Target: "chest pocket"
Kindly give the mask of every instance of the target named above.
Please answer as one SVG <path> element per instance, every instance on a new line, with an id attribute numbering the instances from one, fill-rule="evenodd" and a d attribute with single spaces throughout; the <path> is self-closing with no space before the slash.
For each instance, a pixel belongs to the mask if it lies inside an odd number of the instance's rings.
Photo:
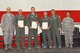
<path id="1" fill-rule="evenodd" d="M 31 20 L 33 21 L 37 21 L 37 16 L 35 15 L 31 15 Z"/>
<path id="2" fill-rule="evenodd" d="M 52 18 L 55 20 L 58 18 L 54 17 Z"/>
<path id="3" fill-rule="evenodd" d="M 42 22 L 45 22 L 45 19 L 43 19 Z"/>
<path id="4" fill-rule="evenodd" d="M 21 16 L 20 17 L 19 15 L 18 20 L 23 20 L 25 18 Z"/>

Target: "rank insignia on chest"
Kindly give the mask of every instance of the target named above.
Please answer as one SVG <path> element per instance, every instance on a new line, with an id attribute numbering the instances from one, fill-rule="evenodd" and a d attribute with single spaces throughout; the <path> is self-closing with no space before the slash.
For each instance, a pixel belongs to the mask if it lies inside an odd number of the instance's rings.
<path id="1" fill-rule="evenodd" d="M 35 17 L 37 17 L 36 14 Z"/>
<path id="2" fill-rule="evenodd" d="M 30 17 L 33 18 L 33 16 Z"/>
<path id="3" fill-rule="evenodd" d="M 56 19 L 55 16 L 54 19 Z"/>

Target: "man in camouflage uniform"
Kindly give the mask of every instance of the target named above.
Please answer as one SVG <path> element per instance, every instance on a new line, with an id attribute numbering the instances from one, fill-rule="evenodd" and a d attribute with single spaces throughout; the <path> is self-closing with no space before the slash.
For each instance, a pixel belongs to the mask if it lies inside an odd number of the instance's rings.
<path id="1" fill-rule="evenodd" d="M 38 27 L 37 29 L 33 29 L 31 23 L 32 25 L 32 21 L 36 21 L 38 25 L 38 16 L 35 12 L 35 8 L 33 7 L 31 7 L 31 15 L 30 13 L 27 17 L 27 24 L 29 28 L 29 35 L 28 42 L 29 48 L 27 49 L 31 49 L 32 36 L 34 35 L 34 38 L 35 48 L 39 48 L 37 44 L 38 44 L 37 38 L 38 32 Z"/>
<path id="2" fill-rule="evenodd" d="M 52 16 L 50 18 L 52 23 L 51 30 L 51 34 L 53 38 L 54 45 L 53 48 L 56 48 L 57 46 L 58 43 L 58 48 L 61 48 L 61 43 L 60 30 L 61 26 L 60 17 L 59 16 L 55 14 L 55 10 L 53 8 L 51 11 Z"/>
<path id="3" fill-rule="evenodd" d="M 22 38 L 22 47 L 25 48 L 24 44 L 25 40 L 25 35 L 24 24 L 25 26 L 24 16 L 22 14 L 22 9 L 19 9 L 18 11 L 18 15 L 15 16 L 14 25 L 15 23 L 16 31 L 16 39 L 17 49 L 20 49 L 20 43 L 19 45 L 20 41 L 20 35 Z M 19 24 L 18 21 L 23 21 L 23 27 L 21 27 L 17 24 Z"/>
<path id="4" fill-rule="evenodd" d="M 62 29 L 64 33 L 65 37 L 65 46 L 67 47 L 71 47 L 72 49 L 73 41 L 73 34 L 74 26 L 74 22 L 72 18 L 70 17 L 70 13 L 68 11 L 66 15 L 67 15 L 67 17 L 63 19 L 62 24 Z"/>
<path id="5" fill-rule="evenodd" d="M 47 12 L 44 12 L 44 17 L 42 18 L 40 22 L 40 26 L 42 30 L 43 38 L 44 44 L 43 48 L 46 48 L 47 46 L 47 37 L 48 39 L 49 48 L 52 48 L 51 43 L 51 32 L 50 27 L 51 29 L 51 23 L 50 19 L 47 15 Z M 48 28 L 47 29 L 43 29 L 42 26 L 43 21 L 44 22 L 48 22 Z"/>
<path id="6" fill-rule="evenodd" d="M 14 28 L 14 24 L 13 23 L 14 19 L 14 15 L 10 13 L 11 9 L 12 8 L 8 7 L 6 9 L 7 13 L 6 13 L 2 16 L 1 25 L 3 31 L 4 37 L 5 50 L 9 50 L 7 49 L 10 48 L 12 49 L 11 44 L 12 44 L 12 40 Z M 9 48 L 8 46 L 9 44 Z"/>

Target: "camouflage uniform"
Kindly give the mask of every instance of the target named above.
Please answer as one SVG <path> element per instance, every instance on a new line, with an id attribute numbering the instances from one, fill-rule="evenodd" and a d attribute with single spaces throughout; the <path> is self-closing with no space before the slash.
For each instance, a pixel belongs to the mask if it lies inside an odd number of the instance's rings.
<path id="1" fill-rule="evenodd" d="M 14 15 L 10 13 L 7 13 L 3 15 L 2 18 L 1 25 L 3 31 L 4 31 L 3 35 L 4 33 L 4 44 L 11 44 L 12 43 L 12 39 L 14 28 L 14 22 L 13 24 L 14 20 Z"/>
<path id="2" fill-rule="evenodd" d="M 64 33 L 65 37 L 65 43 L 66 47 L 69 47 L 69 43 L 71 46 L 73 43 L 73 34 L 74 26 L 74 22 L 72 18 L 71 17 L 67 17 L 63 19 L 62 24 L 62 29 Z"/>

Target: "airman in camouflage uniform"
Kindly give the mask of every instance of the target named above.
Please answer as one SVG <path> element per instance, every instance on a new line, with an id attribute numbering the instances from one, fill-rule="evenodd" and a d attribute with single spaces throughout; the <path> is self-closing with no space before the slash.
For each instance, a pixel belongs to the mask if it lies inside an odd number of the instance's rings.
<path id="1" fill-rule="evenodd" d="M 73 41 L 73 34 L 74 26 L 74 22 L 72 18 L 70 17 L 70 13 L 68 11 L 66 15 L 68 16 L 64 18 L 62 22 L 62 29 L 64 33 L 65 37 L 65 46 L 67 47 L 71 47 L 72 49 Z"/>
<path id="2" fill-rule="evenodd" d="M 7 12 L 8 13 L 6 13 L 2 16 L 1 25 L 3 31 L 4 37 L 5 50 L 9 50 L 7 49 L 9 48 L 13 48 L 11 47 L 13 34 L 14 28 L 14 22 L 13 24 L 14 20 L 14 15 L 10 13 L 11 9 L 12 8 L 8 7 L 6 8 Z M 8 46 L 9 44 L 9 47 Z"/>

